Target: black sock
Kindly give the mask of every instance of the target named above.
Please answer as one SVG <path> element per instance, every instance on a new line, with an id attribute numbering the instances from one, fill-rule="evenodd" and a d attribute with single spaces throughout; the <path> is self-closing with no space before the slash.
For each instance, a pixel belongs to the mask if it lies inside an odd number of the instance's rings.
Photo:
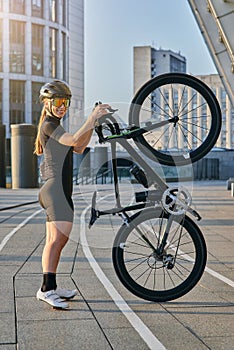
<path id="1" fill-rule="evenodd" d="M 46 292 L 51 290 L 55 290 L 57 288 L 56 279 L 56 275 L 57 274 L 48 272 L 48 273 L 43 274 L 43 281 L 41 289 L 42 292 Z"/>

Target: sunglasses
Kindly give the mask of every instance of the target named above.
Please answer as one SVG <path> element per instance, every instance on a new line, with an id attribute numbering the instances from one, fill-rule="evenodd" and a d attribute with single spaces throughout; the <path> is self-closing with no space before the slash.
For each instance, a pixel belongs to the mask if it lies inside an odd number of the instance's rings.
<path id="1" fill-rule="evenodd" d="M 68 108 L 70 105 L 70 99 L 66 98 L 56 98 L 52 99 L 52 105 L 55 107 L 61 107 L 63 104 L 65 108 Z"/>

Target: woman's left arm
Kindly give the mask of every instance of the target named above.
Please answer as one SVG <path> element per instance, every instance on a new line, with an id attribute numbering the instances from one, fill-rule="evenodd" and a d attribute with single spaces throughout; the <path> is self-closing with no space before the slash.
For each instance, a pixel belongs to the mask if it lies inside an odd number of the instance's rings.
<path id="1" fill-rule="evenodd" d="M 73 152 L 78 153 L 80 154 L 84 152 L 85 149 L 89 143 L 92 136 L 93 129 L 90 129 L 80 136 L 79 141 L 81 145 L 79 146 L 74 146 L 73 148 Z"/>
<path id="2" fill-rule="evenodd" d="M 83 125 L 75 134 L 65 133 L 60 137 L 59 142 L 62 144 L 69 146 L 73 146 L 75 152 L 79 153 L 83 153 L 91 138 L 93 130 L 94 127 L 97 119 L 98 119 L 109 112 L 106 111 L 111 108 L 108 104 L 100 104 L 94 109 L 86 121 Z"/>

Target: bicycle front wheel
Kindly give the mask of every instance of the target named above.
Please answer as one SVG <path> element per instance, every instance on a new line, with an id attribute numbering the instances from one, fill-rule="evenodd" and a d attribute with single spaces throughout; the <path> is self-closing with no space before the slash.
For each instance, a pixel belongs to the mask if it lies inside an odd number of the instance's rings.
<path id="1" fill-rule="evenodd" d="M 124 224 L 120 229 L 115 239 L 112 251 L 113 264 L 118 277 L 125 287 L 136 296 L 150 301 L 159 302 L 163 302 L 176 299 L 188 293 L 197 283 L 201 277 L 205 268 L 207 253 L 205 241 L 201 232 L 198 227 L 190 218 L 186 216 L 181 220 L 177 219 L 173 221 L 166 245 L 162 254 L 157 252 L 160 243 L 169 218 L 168 214 L 162 211 L 162 209 L 151 208 L 142 211 L 134 215 L 129 225 Z"/>
<path id="2" fill-rule="evenodd" d="M 210 88 L 200 80 L 190 75 L 182 73 L 166 73 L 150 80 L 143 85 L 136 94 L 132 101 L 129 113 L 129 124 L 141 127 L 154 127 L 149 131 L 136 137 L 135 141 L 139 149 L 150 158 L 157 161 L 165 165 L 185 165 L 191 162 L 197 161 L 203 157 L 210 151 L 217 141 L 221 128 L 221 112 L 218 101 Z"/>

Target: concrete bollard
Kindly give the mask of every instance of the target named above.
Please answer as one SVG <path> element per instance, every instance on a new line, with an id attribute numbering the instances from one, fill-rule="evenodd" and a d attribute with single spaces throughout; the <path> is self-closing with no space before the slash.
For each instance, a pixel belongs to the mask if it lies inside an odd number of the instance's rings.
<path id="1" fill-rule="evenodd" d="M 11 127 L 11 158 L 12 180 L 12 189 L 23 188 L 33 188 L 38 187 L 37 159 L 37 156 L 33 154 L 35 138 L 36 136 L 36 126 L 29 124 L 12 124 Z"/>
<path id="2" fill-rule="evenodd" d="M 232 182 L 231 185 L 231 196 L 234 197 L 234 182 Z"/>
<path id="3" fill-rule="evenodd" d="M 231 184 L 234 182 L 234 178 L 232 177 L 230 177 L 227 181 L 227 190 L 231 190 Z"/>

